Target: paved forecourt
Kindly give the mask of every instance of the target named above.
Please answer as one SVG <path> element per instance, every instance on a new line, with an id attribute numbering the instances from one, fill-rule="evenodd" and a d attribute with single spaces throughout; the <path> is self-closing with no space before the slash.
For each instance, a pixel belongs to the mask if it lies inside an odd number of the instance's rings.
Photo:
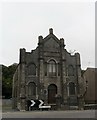
<path id="1" fill-rule="evenodd" d="M 31 111 L 27 112 L 29 111 L 19 112 L 6 112 L 2 113 L 2 117 L 5 118 L 95 118 L 96 113 L 97 111 L 93 110 L 84 110 L 78 111 L 72 110 L 74 111 Z"/>

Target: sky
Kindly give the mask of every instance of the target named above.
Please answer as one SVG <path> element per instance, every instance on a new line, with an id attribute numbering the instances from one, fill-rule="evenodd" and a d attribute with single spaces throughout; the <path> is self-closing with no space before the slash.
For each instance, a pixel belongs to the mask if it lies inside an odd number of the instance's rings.
<path id="1" fill-rule="evenodd" d="M 81 67 L 82 69 L 86 69 L 88 67 L 95 67 L 95 3 L 93 2 L 54 2 L 56 1 L 50 2 L 24 2 L 20 1 L 22 2 L 2 2 L 2 6 L 0 3 L 1 9 L 1 13 L 0 15 L 2 19 L 0 21 L 0 32 L 1 36 L 0 37 L 0 64 L 4 64 L 4 65 L 8 66 L 14 63 L 19 63 L 19 49 L 21 48 L 25 48 L 27 52 L 29 52 L 37 47 L 38 41 L 38 36 L 41 35 L 45 38 L 49 33 L 49 28 L 53 28 L 53 32 L 60 40 L 60 38 L 64 38 L 66 46 L 67 51 L 70 52 L 75 50 L 75 52 L 79 52 L 80 53 L 81 61 Z"/>

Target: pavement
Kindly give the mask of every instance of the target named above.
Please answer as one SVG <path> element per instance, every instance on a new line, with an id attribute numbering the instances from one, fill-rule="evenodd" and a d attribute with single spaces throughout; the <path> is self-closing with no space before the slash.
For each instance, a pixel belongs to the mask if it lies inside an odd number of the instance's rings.
<path id="1" fill-rule="evenodd" d="M 97 110 L 77 110 L 79 111 L 75 110 L 71 110 L 73 111 L 69 110 L 67 111 L 26 111 L 22 112 L 24 111 L 19 111 L 7 112 L 3 112 L 2 114 L 2 118 L 96 118 L 97 116 L 96 117 Z"/>

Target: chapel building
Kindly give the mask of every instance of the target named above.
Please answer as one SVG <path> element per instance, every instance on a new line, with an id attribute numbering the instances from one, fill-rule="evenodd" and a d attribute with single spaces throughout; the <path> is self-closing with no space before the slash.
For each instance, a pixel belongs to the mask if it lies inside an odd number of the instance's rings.
<path id="1" fill-rule="evenodd" d="M 83 108 L 83 97 L 79 97 L 84 94 L 83 81 L 81 75 L 81 69 L 80 54 L 76 53 L 73 55 L 66 50 L 65 47 L 64 39 L 63 38 L 59 39 L 54 35 L 53 30 L 52 28 L 49 29 L 49 33 L 50 34 L 45 37 L 39 36 L 38 39 L 38 45 L 36 49 L 31 51 L 32 52 L 26 52 L 26 49 L 20 49 L 20 57 L 18 66 L 16 71 L 13 77 L 13 91 L 12 95 L 13 103 L 13 108 L 16 109 L 23 110 L 27 110 L 27 100 L 32 100 L 41 99 L 43 100 L 45 105 L 51 105 L 53 109 L 53 106 L 56 106 L 65 110 L 66 109 L 73 109 L 71 108 L 79 109 Z"/>

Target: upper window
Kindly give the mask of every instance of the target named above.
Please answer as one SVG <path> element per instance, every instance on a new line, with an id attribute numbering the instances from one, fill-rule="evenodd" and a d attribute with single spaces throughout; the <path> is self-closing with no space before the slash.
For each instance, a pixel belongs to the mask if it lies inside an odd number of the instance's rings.
<path id="1" fill-rule="evenodd" d="M 48 66 L 48 71 L 49 75 L 54 76 L 56 76 L 56 62 L 54 60 L 50 60 Z"/>
<path id="2" fill-rule="evenodd" d="M 36 75 L 36 68 L 35 64 L 30 64 L 28 67 L 28 75 Z"/>
<path id="3" fill-rule="evenodd" d="M 70 82 L 69 85 L 69 95 L 75 95 L 75 84 L 72 82 Z"/>
<path id="4" fill-rule="evenodd" d="M 69 76 L 73 76 L 74 74 L 74 69 L 72 65 L 69 65 L 68 70 L 68 74 Z"/>

